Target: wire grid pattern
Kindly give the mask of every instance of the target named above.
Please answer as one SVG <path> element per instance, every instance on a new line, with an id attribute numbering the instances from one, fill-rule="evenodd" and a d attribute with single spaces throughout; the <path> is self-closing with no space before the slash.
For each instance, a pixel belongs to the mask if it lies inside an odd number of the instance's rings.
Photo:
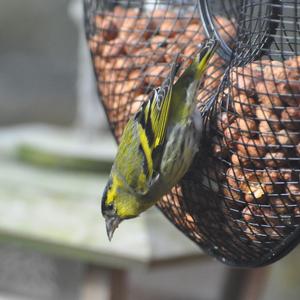
<path id="1" fill-rule="evenodd" d="M 238 1 L 209 1 L 210 10 L 213 14 L 213 22 L 220 36 L 233 49 L 232 60 L 226 63 L 222 58 L 216 55 L 209 67 L 204 81 L 197 98 L 200 104 L 209 99 L 218 87 L 227 65 L 231 66 L 225 88 L 220 96 L 221 105 L 216 119 L 212 126 L 212 139 L 196 158 L 191 169 L 177 187 L 159 201 L 158 206 L 174 225 L 211 255 L 228 264 L 252 267 L 271 263 L 289 251 L 296 243 L 300 220 L 299 147 L 299 66 L 297 52 L 299 40 L 299 9 L 294 1 L 246 0 Z M 159 86 L 167 75 L 175 56 L 179 53 L 183 62 L 187 64 L 205 38 L 204 28 L 199 20 L 197 1 L 125 1 L 85 0 L 86 29 L 102 104 L 105 108 L 112 131 L 118 141 L 128 120 L 138 109 L 142 102 L 147 100 L 153 88 Z"/>
<path id="2" fill-rule="evenodd" d="M 193 1 L 144 1 L 106 1 L 86 0 L 86 27 L 89 44 L 92 54 L 101 100 L 105 107 L 112 130 L 118 140 L 129 117 L 137 111 L 143 101 L 147 100 L 154 87 L 158 87 L 167 75 L 176 56 L 179 52 L 183 61 L 187 64 L 197 51 L 200 45 L 205 39 L 205 34 L 199 18 L 197 4 Z M 208 76 L 205 86 L 206 93 L 198 96 L 202 101 L 217 87 L 224 70 L 224 62 L 217 56 L 210 71 L 212 76 Z M 220 15 L 216 19 L 225 36 L 229 41 L 235 34 L 235 29 L 230 21 Z"/>
<path id="3" fill-rule="evenodd" d="M 195 193 L 208 195 L 206 200 L 198 201 L 199 210 L 193 217 L 207 238 L 211 242 L 210 251 L 220 259 L 230 264 L 253 267 L 267 264 L 275 261 L 293 249 L 299 242 L 300 206 L 299 162 L 300 136 L 300 59 L 298 52 L 300 40 L 299 21 L 300 7 L 296 1 L 246 1 L 240 1 L 240 14 L 237 25 L 237 36 L 228 75 L 222 95 L 223 104 L 214 127 L 215 134 L 213 141 L 211 162 L 207 161 L 207 167 L 201 175 L 206 178 L 202 185 L 196 184 L 196 180 L 191 184 L 197 174 L 191 170 L 188 179 L 183 181 L 182 188 L 184 197 L 189 194 L 189 203 L 191 210 L 195 210 L 197 199 L 190 201 Z M 195 192 L 191 192 L 191 185 L 195 188 Z"/>

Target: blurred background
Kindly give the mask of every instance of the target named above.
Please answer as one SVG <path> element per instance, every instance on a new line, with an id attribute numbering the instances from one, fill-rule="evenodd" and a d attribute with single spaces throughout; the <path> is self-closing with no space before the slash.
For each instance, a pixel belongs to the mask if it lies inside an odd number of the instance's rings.
<path id="1" fill-rule="evenodd" d="M 178 231 L 155 209 L 120 229 L 112 243 L 108 244 L 101 218 L 99 200 L 116 148 L 115 144 L 109 132 L 104 113 L 97 101 L 92 71 L 84 37 L 81 1 L 53 0 L 28 0 L 22 6 L 18 0 L 1 2 L 0 19 L 0 170 L 0 300 L 17 299 L 113 299 L 145 300 L 149 299 L 208 300 L 260 299 L 264 300 L 299 299 L 300 254 L 298 249 L 272 266 L 255 270 L 231 269 L 205 255 Z"/>

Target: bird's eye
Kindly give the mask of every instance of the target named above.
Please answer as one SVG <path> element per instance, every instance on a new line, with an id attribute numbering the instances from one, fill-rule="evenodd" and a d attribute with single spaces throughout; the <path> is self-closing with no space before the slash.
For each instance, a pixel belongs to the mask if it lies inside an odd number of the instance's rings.
<path id="1" fill-rule="evenodd" d="M 114 209 L 114 205 L 111 203 L 112 204 L 108 204 L 107 207 L 108 210 L 113 210 Z"/>

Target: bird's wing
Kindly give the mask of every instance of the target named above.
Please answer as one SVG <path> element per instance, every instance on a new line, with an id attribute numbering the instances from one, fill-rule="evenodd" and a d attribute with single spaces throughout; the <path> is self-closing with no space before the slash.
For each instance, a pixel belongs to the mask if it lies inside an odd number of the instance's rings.
<path id="1" fill-rule="evenodd" d="M 178 70 L 177 58 L 173 65 L 170 73 L 160 88 L 155 89 L 152 95 L 147 102 L 144 103 L 134 117 L 134 122 L 135 126 L 136 136 L 139 140 L 139 153 L 143 161 L 139 178 L 137 179 L 140 185 L 139 192 L 143 194 L 147 192 L 148 188 L 152 185 L 153 180 L 157 177 L 157 173 L 159 169 L 160 160 L 162 156 L 164 143 L 168 124 L 169 114 L 172 96 L 172 89 L 175 75 Z"/>
<path id="2" fill-rule="evenodd" d="M 172 96 L 173 85 L 174 79 L 179 67 L 177 63 L 177 57 L 174 63 L 170 73 L 163 83 L 162 86 L 157 89 L 155 89 L 154 94 L 147 108 L 145 113 L 147 113 L 146 120 L 146 126 L 152 129 L 154 137 L 152 144 L 152 150 L 163 143 L 166 135 L 166 131 L 169 117 L 170 108 Z"/>
<path id="3" fill-rule="evenodd" d="M 124 129 L 113 167 L 114 172 L 117 173 L 118 177 L 122 179 L 124 186 L 128 189 L 133 191 L 137 194 L 145 194 L 148 190 L 149 177 L 151 177 L 153 172 L 153 165 L 151 155 L 151 150 L 149 146 L 145 132 L 141 124 L 133 119 L 130 119 Z"/>
<path id="4" fill-rule="evenodd" d="M 176 59 L 172 66 L 170 73 L 163 83 L 161 87 L 155 89 L 151 97 L 148 101 L 143 104 L 140 110 L 137 114 L 136 117 L 144 130 L 146 135 L 148 144 L 151 150 L 151 152 L 154 168 L 155 170 L 157 165 L 159 165 L 159 158 L 162 154 L 162 149 L 165 139 L 168 124 L 172 95 L 173 84 L 175 76 L 179 68 L 179 64 L 177 62 L 177 56 Z"/>

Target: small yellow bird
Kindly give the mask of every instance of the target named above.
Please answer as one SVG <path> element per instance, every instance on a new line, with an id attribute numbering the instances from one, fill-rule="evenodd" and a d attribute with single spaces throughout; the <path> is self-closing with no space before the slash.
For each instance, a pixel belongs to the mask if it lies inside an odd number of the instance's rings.
<path id="1" fill-rule="evenodd" d="M 211 102 L 201 114 L 196 108 L 196 95 L 210 59 L 219 45 L 216 40 L 212 39 L 205 42 L 190 65 L 174 84 L 174 79 L 179 67 L 176 58 L 169 75 L 160 88 L 155 89 L 148 101 L 144 102 L 140 109 L 128 122 L 122 135 L 118 150 L 102 199 L 102 213 L 105 219 L 108 237 L 111 241 L 114 232 L 122 220 L 136 217 L 141 213 L 152 206 L 182 178 L 188 170 L 200 146 L 200 139 L 204 129 L 203 122 L 203 117 L 212 106 Z"/>

